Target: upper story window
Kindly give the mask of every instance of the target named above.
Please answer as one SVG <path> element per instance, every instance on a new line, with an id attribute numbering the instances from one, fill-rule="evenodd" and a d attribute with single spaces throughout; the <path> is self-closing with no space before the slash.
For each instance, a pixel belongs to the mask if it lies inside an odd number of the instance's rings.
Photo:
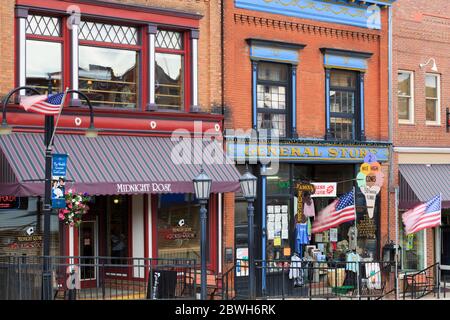
<path id="1" fill-rule="evenodd" d="M 262 63 L 258 63 L 257 80 L 257 129 L 266 129 L 268 134 L 276 136 L 285 137 L 287 132 L 288 104 L 287 106 L 288 96 L 289 74 L 289 69 L 287 64 L 271 63 L 266 62 Z"/>
<path id="2" fill-rule="evenodd" d="M 426 97 L 426 124 L 440 124 L 440 76 L 436 74 L 426 74 L 426 91 L 425 89 Z"/>
<path id="3" fill-rule="evenodd" d="M 414 81 L 413 72 L 407 71 L 399 71 L 398 74 L 398 119 L 399 123 L 414 123 Z"/>
<path id="4" fill-rule="evenodd" d="M 25 74 L 26 80 L 26 85 L 34 87 L 42 91 L 47 89 L 51 83 L 52 89 L 61 91 L 63 81 L 62 72 L 63 40 L 61 33 L 61 20 L 55 17 L 36 15 L 29 15 L 26 22 L 26 70 Z"/>
<path id="5" fill-rule="evenodd" d="M 158 30 L 156 38 L 155 69 L 155 101 L 159 109 L 182 111 L 185 109 L 185 79 L 185 54 L 184 33 L 165 30 Z"/>
<path id="6" fill-rule="evenodd" d="M 329 93 L 330 101 L 330 131 L 332 138 L 339 140 L 353 140 L 357 135 L 356 131 L 357 109 L 357 103 L 359 99 L 357 87 L 357 72 L 334 69 L 330 71 L 330 89 Z"/>
<path id="7" fill-rule="evenodd" d="M 79 31 L 79 90 L 86 94 L 94 105 L 118 108 L 136 109 L 138 103 L 139 73 L 139 64 L 140 48 L 137 29 L 133 27 L 81 21 Z"/>

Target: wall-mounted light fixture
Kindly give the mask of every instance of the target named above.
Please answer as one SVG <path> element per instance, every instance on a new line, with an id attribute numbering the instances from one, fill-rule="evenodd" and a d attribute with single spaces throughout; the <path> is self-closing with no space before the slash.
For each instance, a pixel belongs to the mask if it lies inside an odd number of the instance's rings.
<path id="1" fill-rule="evenodd" d="M 434 58 L 430 58 L 425 64 L 419 64 L 420 68 L 424 68 L 426 66 L 432 61 L 433 61 L 433 65 L 431 69 L 432 71 L 437 72 L 438 72 L 437 63 L 436 65 L 436 60 Z"/>

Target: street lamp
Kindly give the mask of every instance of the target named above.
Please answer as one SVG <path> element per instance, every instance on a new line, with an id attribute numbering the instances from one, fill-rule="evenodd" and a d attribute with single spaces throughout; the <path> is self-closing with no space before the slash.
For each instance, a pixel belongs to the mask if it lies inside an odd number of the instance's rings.
<path id="1" fill-rule="evenodd" d="M 199 202 L 201 206 L 200 212 L 201 228 L 201 253 L 200 251 L 201 259 L 201 299 L 204 300 L 206 299 L 206 283 L 207 279 L 206 274 L 206 236 L 207 210 L 205 206 L 210 198 L 210 193 L 212 181 L 210 177 L 206 174 L 202 167 L 200 174 L 196 177 L 193 180 L 195 195 Z"/>
<path id="2" fill-rule="evenodd" d="M 249 287 L 250 299 L 254 300 L 256 295 L 255 288 L 255 276 L 254 253 L 254 210 L 253 203 L 256 197 L 257 189 L 257 178 L 248 171 L 248 166 L 245 173 L 239 179 L 244 198 L 247 200 L 248 205 L 247 209 L 248 221 L 248 251 L 249 273 Z"/>
<path id="3" fill-rule="evenodd" d="M 45 177 L 44 200 L 44 208 L 43 206 L 44 216 L 43 245 L 43 259 L 42 292 L 42 296 L 43 300 L 50 300 L 51 298 L 52 282 L 49 262 L 50 254 L 50 217 L 52 210 L 51 190 L 52 166 L 52 152 L 53 136 L 55 132 L 54 125 L 54 117 L 45 115 L 45 136 L 44 140 L 45 146 Z M 2 118 L 2 123 L 0 127 L 0 135 L 6 135 L 12 133 L 12 127 L 7 124 L 6 115 L 6 107 L 9 100 L 14 94 L 22 90 L 27 90 L 39 95 L 40 93 L 37 89 L 27 86 L 21 86 L 10 91 L 3 101 Z M 94 126 L 94 117 L 92 105 L 88 97 L 77 90 L 68 90 L 66 94 L 76 93 L 82 96 L 86 101 L 90 109 L 90 125 L 85 134 L 88 137 L 97 137 L 98 130 Z M 49 93 L 51 93 L 51 85 L 49 85 Z"/>

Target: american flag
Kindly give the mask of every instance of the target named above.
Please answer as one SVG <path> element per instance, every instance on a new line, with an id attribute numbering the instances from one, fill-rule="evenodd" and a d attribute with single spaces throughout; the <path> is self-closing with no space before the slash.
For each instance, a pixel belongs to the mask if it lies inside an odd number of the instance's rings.
<path id="1" fill-rule="evenodd" d="M 441 224 L 441 195 L 437 195 L 427 202 L 423 204 L 417 206 L 410 210 L 406 212 L 402 215 L 403 222 L 405 226 L 405 232 L 407 235 L 410 234 L 415 233 L 426 228 L 431 228 L 437 226 Z"/>
<path id="2" fill-rule="evenodd" d="M 329 205 L 319 212 L 317 218 L 314 222 L 312 226 L 312 233 L 319 233 L 339 225 L 345 222 L 355 220 L 356 214 L 354 199 L 354 191 L 345 194 L 335 200 Z"/>
<path id="3" fill-rule="evenodd" d="M 48 115 L 55 115 L 59 114 L 64 99 L 65 93 L 58 93 L 51 95 L 40 95 L 26 96 L 21 98 L 20 105 L 27 111 L 32 111 L 43 114 Z"/>

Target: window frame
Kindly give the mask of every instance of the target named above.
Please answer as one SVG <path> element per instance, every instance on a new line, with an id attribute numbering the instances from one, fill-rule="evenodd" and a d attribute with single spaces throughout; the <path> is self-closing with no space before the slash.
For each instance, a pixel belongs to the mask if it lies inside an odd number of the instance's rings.
<path id="1" fill-rule="evenodd" d="M 355 70 L 349 70 L 338 68 L 329 68 L 330 76 L 329 90 L 327 93 L 330 98 L 329 114 L 330 128 L 331 132 L 331 118 L 353 119 L 353 129 L 352 136 L 350 140 L 352 141 L 361 139 L 361 125 L 360 121 L 361 107 L 361 100 L 365 97 L 361 97 L 360 83 L 361 71 Z M 353 116 L 350 118 L 349 113 L 339 112 L 332 112 L 331 103 L 331 91 L 341 91 L 350 92 L 354 93 L 355 102 Z M 339 71 L 352 72 L 355 77 L 355 88 L 332 86 L 331 78 L 333 71 Z M 349 141 L 344 139 L 338 139 L 332 136 L 332 140 L 339 141 Z"/>
<path id="2" fill-rule="evenodd" d="M 61 53 L 60 51 L 61 59 L 61 88 L 56 88 L 52 87 L 52 92 L 63 89 L 68 86 L 68 82 L 70 77 L 66 68 L 66 66 L 68 70 L 70 60 L 68 55 L 69 53 L 67 46 L 68 42 L 69 44 L 68 37 L 67 28 L 65 28 L 66 24 L 67 18 L 45 12 L 38 12 L 30 11 L 27 16 L 37 16 L 55 18 L 59 20 L 60 27 L 60 31 L 59 36 L 39 35 L 27 33 L 25 29 L 25 60 L 27 55 L 27 46 L 26 44 L 28 40 L 45 42 L 58 43 L 61 45 Z M 27 74 L 26 63 L 25 66 L 25 85 L 27 82 Z M 40 92 L 43 88 L 36 87 Z M 44 91 L 48 93 L 48 88 L 45 88 Z"/>
<path id="3" fill-rule="evenodd" d="M 440 84 L 441 79 L 440 74 L 434 73 L 426 73 L 425 76 L 425 121 L 426 125 L 433 126 L 441 126 L 441 82 Z M 436 86 L 437 96 L 438 97 L 434 98 L 427 97 L 426 92 L 426 77 L 429 77 L 427 76 L 431 76 L 436 78 Z M 427 100 L 431 100 L 431 99 L 436 101 L 435 109 L 436 113 L 436 119 L 435 121 L 431 121 L 426 119 L 426 110 L 427 106 L 426 104 Z"/>
<path id="4" fill-rule="evenodd" d="M 407 70 L 403 70 L 399 69 L 397 72 L 397 87 L 398 89 L 398 75 L 401 73 L 405 73 L 410 75 L 410 89 L 409 104 L 408 109 L 409 107 L 409 115 L 410 115 L 409 119 L 399 119 L 398 116 L 398 108 L 399 106 L 398 101 L 399 97 L 409 97 L 407 96 L 403 96 L 399 95 L 397 88 L 397 114 L 398 123 L 401 124 L 409 124 L 414 125 L 415 123 L 415 103 L 414 99 L 415 77 L 414 71 Z"/>
<path id="5" fill-rule="evenodd" d="M 138 25 L 126 24 L 120 22 L 122 21 L 111 21 L 95 19 L 82 20 L 83 22 L 100 23 L 123 26 L 132 27 L 137 29 L 137 45 L 111 43 L 113 42 L 105 42 L 93 40 L 86 40 L 78 39 L 78 53 L 81 46 L 111 49 L 115 49 L 131 51 L 135 51 L 137 54 L 137 70 L 138 80 L 136 84 L 136 107 L 132 109 L 130 108 L 113 107 L 108 104 L 103 104 L 97 105 L 94 107 L 107 110 L 122 111 L 137 112 L 143 110 L 143 85 L 144 79 L 143 64 L 144 60 L 143 49 L 143 44 L 142 27 Z M 81 92 L 86 93 L 80 87 L 80 78 L 78 74 L 78 87 Z M 80 64 L 80 57 L 78 54 L 78 60 Z"/>
<path id="6" fill-rule="evenodd" d="M 158 111 L 167 112 L 190 112 L 191 96 L 191 60 L 190 53 L 191 53 L 189 32 L 185 30 L 166 28 L 158 28 L 158 30 L 177 32 L 182 33 L 183 45 L 183 49 L 177 49 L 161 48 L 156 46 L 156 34 L 155 37 L 155 66 L 156 64 L 156 54 L 161 53 L 181 55 L 183 58 L 183 73 L 184 71 L 183 83 L 184 99 L 183 97 L 184 107 L 179 110 L 175 110 L 164 108 L 160 108 L 158 107 Z M 155 78 L 155 90 L 156 88 L 156 67 L 155 70 L 155 75 L 153 75 Z M 158 106 L 156 99 L 156 91 L 155 94 L 155 102 Z"/>
<path id="7" fill-rule="evenodd" d="M 288 138 L 292 136 L 292 115 L 291 117 L 292 109 L 292 67 L 291 69 L 292 64 L 287 63 L 268 61 L 262 60 L 257 62 L 256 79 L 256 86 L 255 91 L 257 95 L 258 93 L 257 89 L 258 85 L 269 86 L 285 86 L 286 89 L 285 94 L 286 95 L 285 102 L 285 109 L 259 108 L 257 104 L 258 100 L 257 96 L 255 98 L 256 104 L 256 121 L 255 125 L 257 130 L 264 129 L 258 127 L 258 114 L 274 114 L 285 115 L 285 135 L 283 136 L 280 135 L 279 138 Z M 282 65 L 287 68 L 287 81 L 282 81 L 260 80 L 258 76 L 260 70 L 260 66 L 263 62 L 265 64 Z M 271 132 L 268 134 L 271 136 Z"/>

